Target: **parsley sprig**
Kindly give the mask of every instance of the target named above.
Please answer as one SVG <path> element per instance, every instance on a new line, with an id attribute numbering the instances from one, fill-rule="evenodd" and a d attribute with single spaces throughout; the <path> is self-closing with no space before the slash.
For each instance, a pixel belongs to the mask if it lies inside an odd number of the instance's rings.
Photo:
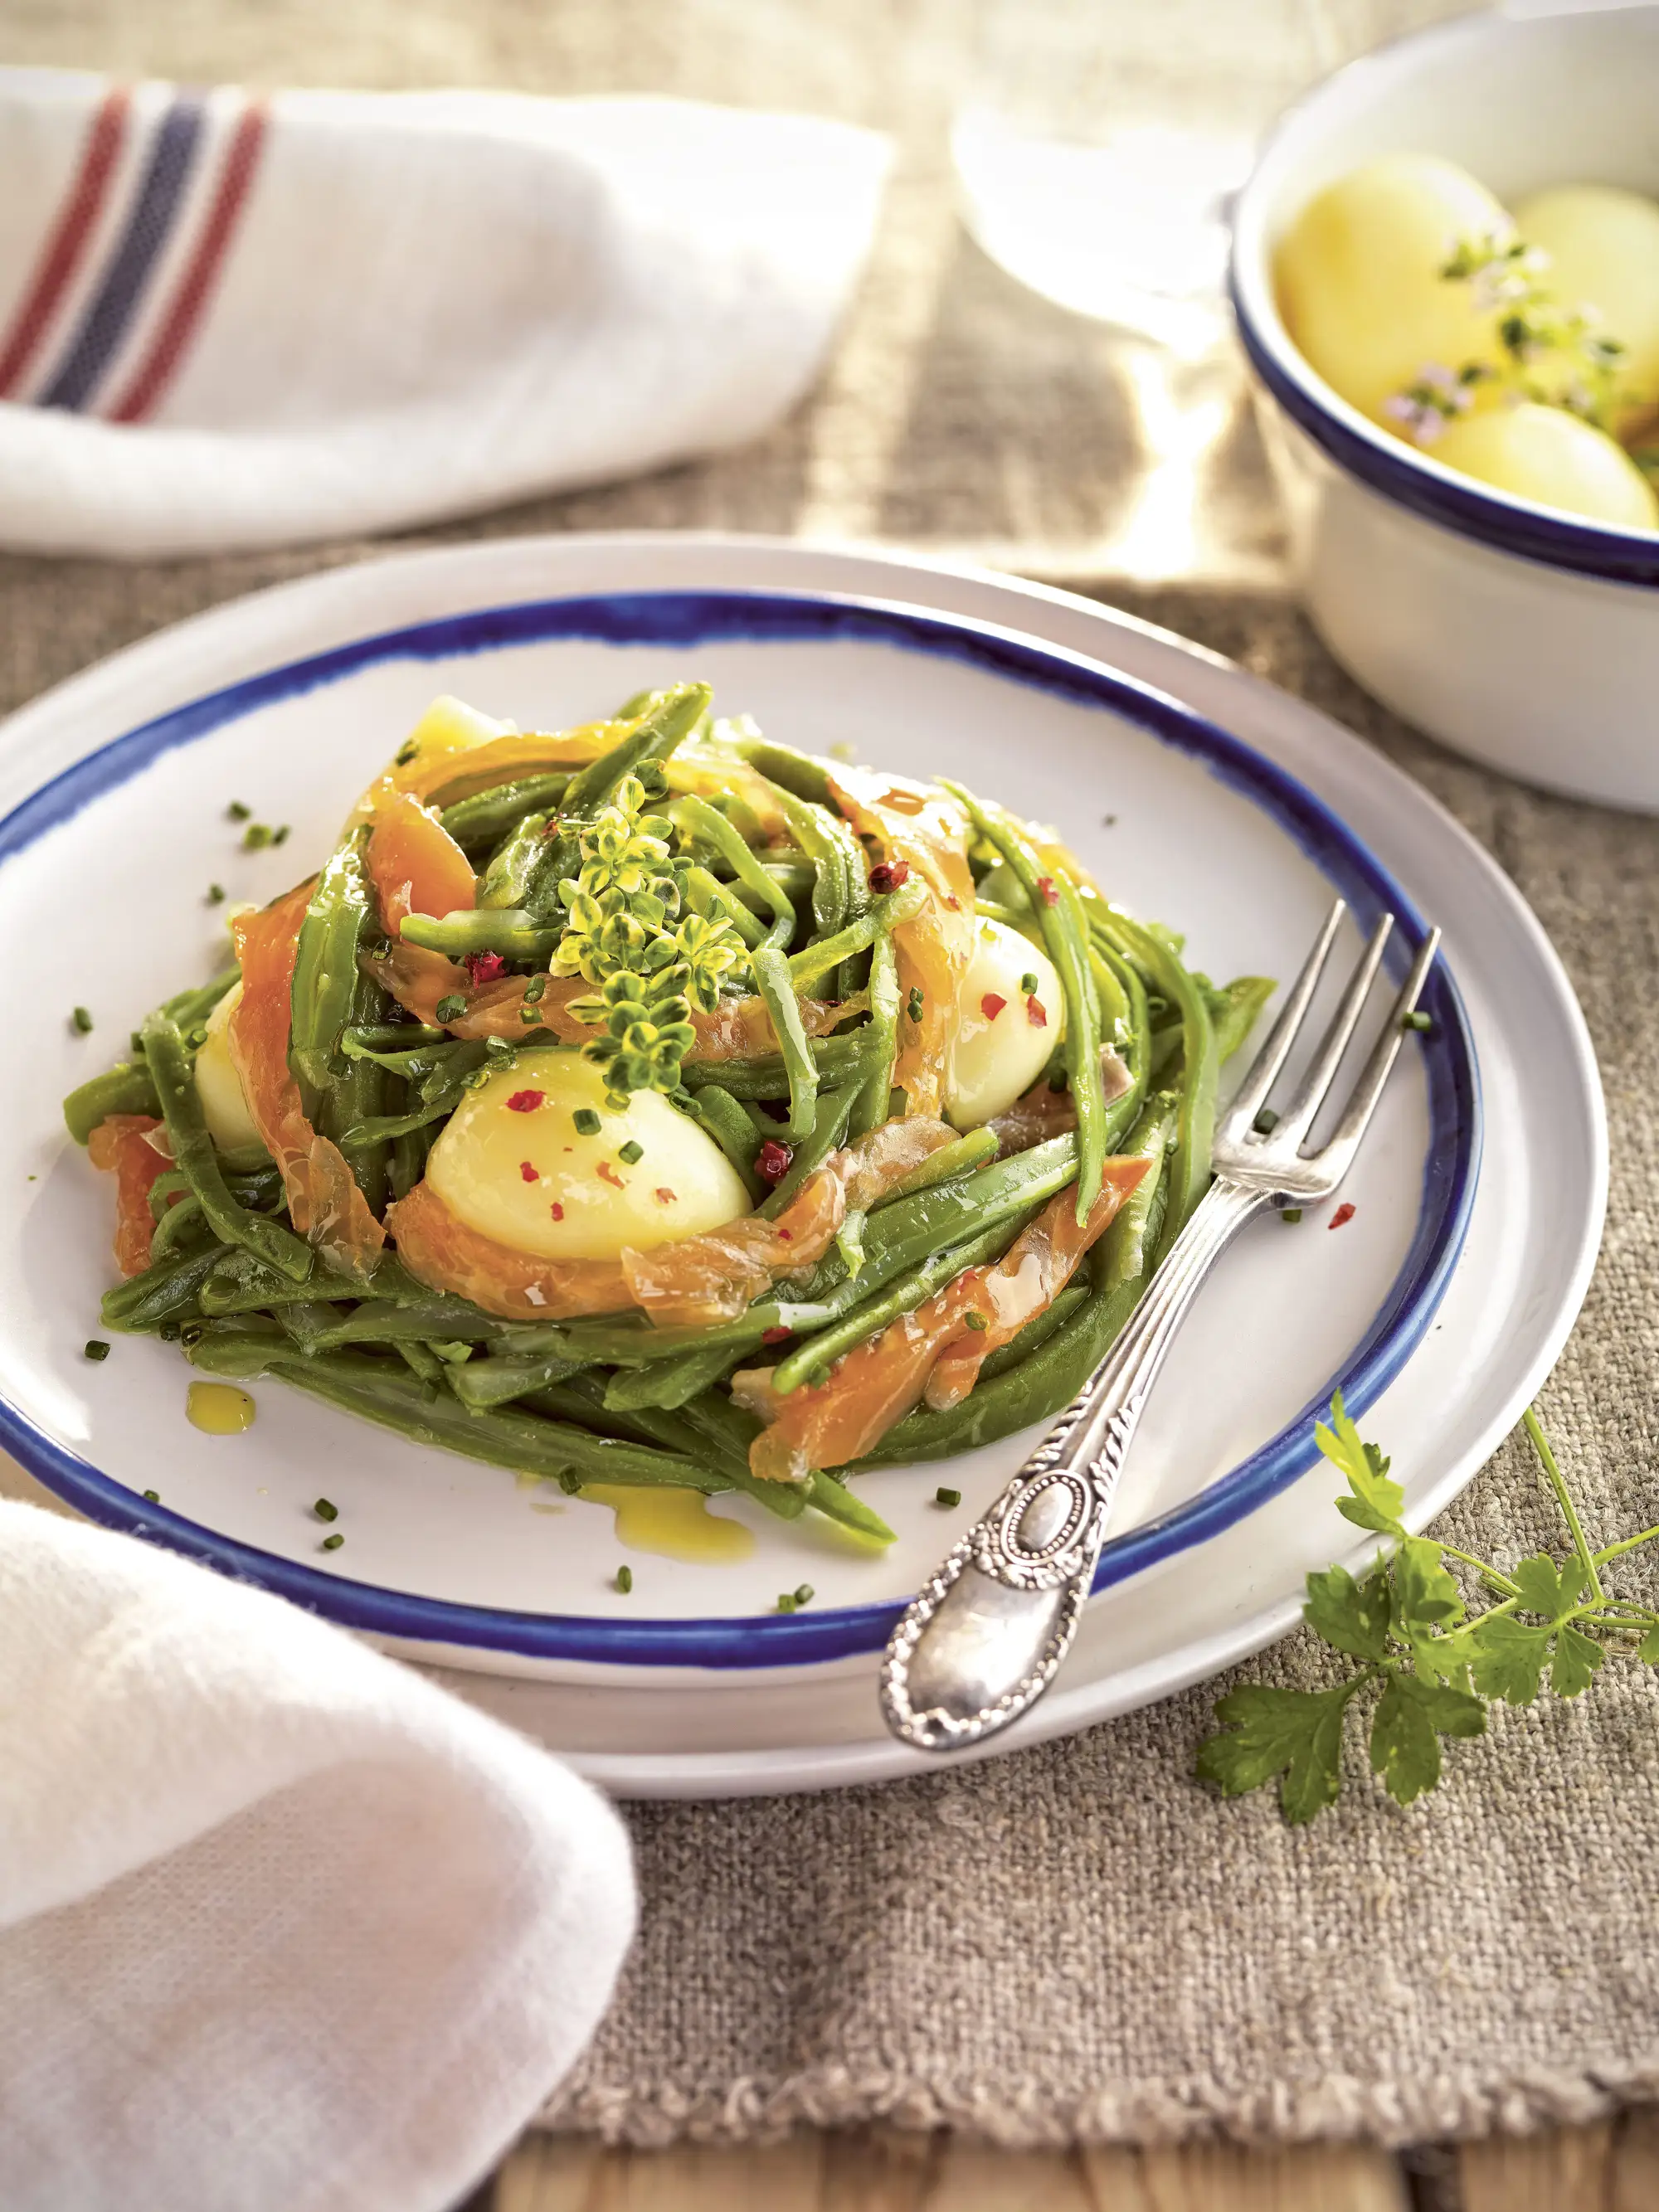
<path id="1" fill-rule="evenodd" d="M 1361 1663 L 1329 1688 L 1304 1692 L 1255 1683 L 1229 1692 L 1214 1707 L 1223 1728 L 1200 1744 L 1196 1771 L 1231 1797 L 1279 1780 L 1280 1806 L 1288 1822 L 1303 1825 L 1337 1799 L 1347 1716 L 1370 1706 L 1369 1765 L 1402 1806 L 1436 1787 L 1442 1775 L 1441 1740 L 1483 1735 L 1489 1702 L 1530 1705 L 1546 1680 L 1553 1694 L 1576 1698 L 1589 1686 L 1610 1647 L 1634 1641 L 1639 1659 L 1659 1666 L 1659 1612 L 1607 1593 L 1602 1571 L 1611 1563 L 1659 1536 L 1659 1528 L 1594 1551 L 1545 1434 L 1530 1408 L 1523 1422 L 1568 1527 L 1571 1554 L 1559 1561 L 1540 1552 L 1523 1559 L 1506 1572 L 1441 1541 L 1408 1534 L 1400 1518 L 1405 1496 L 1377 1446 L 1363 1441 L 1336 1395 L 1330 1424 L 1316 1429 L 1320 1449 L 1348 1483 L 1337 1508 L 1349 1521 L 1393 1542 L 1370 1572 L 1357 1579 L 1340 1565 L 1308 1577 L 1304 1619 L 1329 1647 Z M 1496 1601 L 1473 1615 L 1446 1561 L 1458 1562 Z"/>

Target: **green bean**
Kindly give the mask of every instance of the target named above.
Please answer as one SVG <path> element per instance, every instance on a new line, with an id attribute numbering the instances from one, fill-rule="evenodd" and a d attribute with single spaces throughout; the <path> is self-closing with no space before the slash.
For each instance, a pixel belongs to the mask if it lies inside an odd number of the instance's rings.
<path id="1" fill-rule="evenodd" d="M 325 1302 L 313 1300 L 295 1300 L 280 1307 L 276 1316 L 283 1330 L 302 1352 L 310 1354 L 324 1347 L 338 1317 L 337 1308 Z"/>
<path id="2" fill-rule="evenodd" d="M 331 1066 L 342 1035 L 353 1016 L 358 972 L 357 951 L 371 910 L 372 893 L 363 865 L 368 830 L 359 827 L 337 848 L 316 880 L 298 936 L 290 993 L 289 1066 L 299 1085 L 307 1115 L 313 1115 L 317 1100 L 328 1086 Z"/>
<path id="3" fill-rule="evenodd" d="M 1147 1275 L 1124 1276 L 1136 1254 L 1144 1254 L 1158 1237 L 1170 1181 L 1160 1163 L 1169 1129 L 1167 1102 L 1159 1102 L 1145 1115 L 1132 1139 L 1132 1155 L 1152 1158 L 1155 1163 L 1091 1254 L 1091 1293 L 1028 1356 L 991 1379 L 982 1376 L 969 1396 L 942 1413 L 920 1407 L 900 1421 L 857 1466 L 867 1468 L 954 1455 L 1000 1438 L 1058 1412 L 1073 1399 L 1104 1357 L 1142 1296 Z"/>
<path id="4" fill-rule="evenodd" d="M 621 1410 L 609 1407 L 601 1379 L 585 1374 L 539 1391 L 527 1402 L 537 1410 L 580 1424 L 596 1435 L 618 1437 L 672 1453 L 702 1465 L 708 1457 L 707 1447 L 698 1433 L 676 1413 L 651 1408 Z M 728 1486 L 733 1483 L 734 1468 L 723 1457 L 715 1469 Z M 747 1463 L 738 1462 L 735 1472 L 747 1477 Z"/>
<path id="5" fill-rule="evenodd" d="M 174 1163 L 185 1174 L 211 1227 L 222 1243 L 240 1245 L 295 1281 L 308 1278 L 314 1259 L 309 1245 L 268 1218 L 246 1212 L 228 1190 L 205 1122 L 180 1033 L 175 1023 L 159 1012 L 148 1016 L 142 1031 L 146 1058 L 161 1101 Z"/>
<path id="6" fill-rule="evenodd" d="M 1079 1163 L 1075 1218 L 1081 1225 L 1099 1192 L 1106 1151 L 1105 1107 L 1101 1088 L 1099 1010 L 1089 957 L 1090 925 L 1075 887 L 1065 870 L 1046 866 L 1034 848 L 1002 810 L 983 805 L 962 786 L 943 779 L 943 786 L 963 804 L 976 830 L 993 844 L 1012 868 L 1032 904 L 1064 991 L 1066 1028 L 1061 1048 L 1077 1116 Z"/>
<path id="7" fill-rule="evenodd" d="M 399 925 L 403 940 L 458 960 L 472 952 L 495 951 L 511 959 L 541 963 L 554 951 L 562 933 L 562 925 L 540 923 L 527 908 L 459 909 L 441 917 L 410 914 Z"/>
<path id="8" fill-rule="evenodd" d="M 767 857 L 761 862 L 763 871 L 791 901 L 792 906 L 809 898 L 812 885 L 816 879 L 816 870 L 804 860 Z"/>
<path id="9" fill-rule="evenodd" d="M 451 1042 L 447 1029 L 411 1021 L 404 1023 L 388 1022 L 361 1027 L 349 1025 L 342 1035 L 341 1049 L 349 1055 L 380 1053 L 403 1054 L 410 1049 L 446 1044 Z"/>
<path id="10" fill-rule="evenodd" d="M 441 825 L 466 850 L 493 845 L 509 836 L 520 818 L 530 811 L 550 811 L 562 798 L 570 781 L 570 771 L 560 771 L 496 786 L 441 809 Z"/>
<path id="11" fill-rule="evenodd" d="M 221 1333 L 227 1325 L 209 1322 L 185 1349 L 191 1364 L 208 1371 L 248 1377 L 268 1371 L 336 1406 L 398 1431 L 419 1443 L 441 1446 L 510 1470 L 556 1477 L 570 1472 L 586 1480 L 692 1488 L 713 1494 L 732 1486 L 692 1459 L 532 1414 L 496 1411 L 476 1413 L 441 1392 L 429 1395 L 420 1381 L 401 1367 L 368 1354 L 341 1351 L 306 1356 L 281 1340 Z"/>
<path id="12" fill-rule="evenodd" d="M 164 1212 L 152 1235 L 149 1255 L 152 1265 L 172 1251 L 200 1249 L 204 1241 L 220 1249 L 207 1222 L 199 1200 L 192 1194 Z"/>
<path id="13" fill-rule="evenodd" d="M 845 927 L 792 956 L 787 965 L 795 990 L 801 993 L 836 966 L 872 945 L 878 932 L 892 930 L 915 915 L 926 900 L 928 887 L 920 876 L 913 876 L 896 890 L 876 898 L 869 908 Z"/>
<path id="14" fill-rule="evenodd" d="M 369 1209 L 377 1218 L 384 1212 L 388 1195 L 391 1153 L 389 1140 L 382 1136 L 360 1137 L 355 1133 L 384 1116 L 390 1080 L 383 1061 L 374 1055 L 344 1056 L 331 1072 L 313 1119 L 319 1132 L 338 1146 Z M 371 975 L 358 974 L 351 1006 L 352 1028 L 372 1029 L 380 1025 L 390 1001 L 387 994 Z"/>
<path id="15" fill-rule="evenodd" d="M 466 1048 L 462 1042 L 449 1037 L 447 1032 L 438 1031 L 429 1039 L 417 1041 L 406 1049 L 387 1050 L 363 1042 L 362 1033 L 350 1027 L 342 1036 L 341 1052 L 346 1060 L 368 1060 L 391 1074 L 402 1076 L 416 1084 L 447 1066 L 455 1054 Z M 378 1028 L 367 1033 L 374 1036 L 385 1033 Z"/>
<path id="16" fill-rule="evenodd" d="M 202 1286 L 200 1303 L 204 1312 L 217 1318 L 247 1313 L 297 1299 L 316 1299 L 317 1285 L 311 1279 L 299 1285 L 258 1261 L 252 1253 L 234 1248 L 221 1252 L 217 1263 Z M 368 1277 L 351 1282 L 350 1295 L 356 1299 L 405 1303 L 429 1298 L 432 1294 L 403 1268 L 393 1255 L 384 1251 Z"/>
<path id="17" fill-rule="evenodd" d="M 216 1246 L 183 1256 L 170 1255 L 103 1295 L 100 1310 L 104 1325 L 122 1334 L 151 1333 L 165 1322 L 192 1316 L 198 1312 L 200 1290 L 220 1257 Z"/>
<path id="18" fill-rule="evenodd" d="M 1243 975 L 1226 985 L 1219 995 L 1220 1004 L 1212 1010 L 1218 1063 L 1224 1065 L 1248 1039 L 1259 1016 L 1277 987 L 1273 979 Z"/>
<path id="19" fill-rule="evenodd" d="M 690 1114 L 717 1144 L 742 1179 L 752 1201 L 759 1201 L 768 1187 L 754 1168 L 758 1143 L 746 1112 L 736 1099 L 720 1083 L 711 1082 L 686 1094 Z"/>
<path id="20" fill-rule="evenodd" d="M 537 1358 L 493 1357 L 471 1362 L 454 1370 L 449 1378 L 452 1389 L 464 1405 L 483 1410 L 526 1397 L 563 1382 L 583 1369 L 585 1362 L 550 1353 Z"/>
<path id="21" fill-rule="evenodd" d="M 678 1408 L 724 1377 L 739 1355 L 724 1345 L 689 1352 L 643 1366 L 620 1370 L 611 1377 L 605 1392 L 605 1405 L 622 1411 L 643 1407 Z"/>
<path id="22" fill-rule="evenodd" d="M 750 957 L 757 990 L 766 1005 L 781 1049 L 781 1056 L 787 1079 L 789 1110 L 786 1133 L 797 1143 L 811 1134 L 819 1080 L 818 1069 L 808 1045 L 787 957 L 774 947 L 760 947 Z"/>
<path id="23" fill-rule="evenodd" d="M 867 986 L 870 1013 L 871 1066 L 854 1106 L 850 1128 L 856 1139 L 890 1119 L 893 1074 L 897 1055 L 900 1002 L 896 948 L 890 929 L 878 927 L 873 939 Z"/>
<path id="24" fill-rule="evenodd" d="M 173 1198 L 188 1193 L 191 1188 L 189 1179 L 180 1170 L 174 1168 L 157 1176 L 148 1194 L 148 1202 L 152 1221 L 158 1224 L 167 1211 Z"/>
<path id="25" fill-rule="evenodd" d="M 240 979 L 240 966 L 234 963 L 216 973 L 205 985 L 190 988 L 164 1002 L 160 1011 L 176 1024 L 187 1036 L 191 1030 L 201 1024 Z"/>
<path id="26" fill-rule="evenodd" d="M 418 1301 L 401 1305 L 387 1301 L 368 1301 L 345 1315 L 331 1307 L 328 1324 L 317 1340 L 316 1349 L 335 1349 L 351 1345 L 431 1340 L 492 1342 L 503 1337 L 509 1325 L 458 1296 L 428 1294 Z"/>
<path id="27" fill-rule="evenodd" d="M 856 1497 L 841 1480 L 819 1469 L 811 1474 L 805 1489 L 809 1502 L 821 1512 L 857 1534 L 885 1547 L 896 1540 L 895 1533 L 868 1504 Z"/>
<path id="28" fill-rule="evenodd" d="M 526 899 L 534 870 L 543 854 L 549 817 L 544 813 L 532 811 L 524 816 L 493 854 L 479 883 L 476 903 L 481 909 L 502 910 L 521 908 Z"/>
<path id="29" fill-rule="evenodd" d="M 398 1201 L 405 1197 L 424 1175 L 429 1144 L 425 1127 L 404 1129 L 392 1138 L 388 1178 L 392 1198 Z"/>
<path id="30" fill-rule="evenodd" d="M 994 1159 L 999 1149 L 998 1137 L 988 1126 L 962 1134 L 931 1154 L 875 1202 L 876 1212 L 915 1192 L 952 1180 Z"/>
<path id="31" fill-rule="evenodd" d="M 933 1254 L 848 1312 L 843 1318 L 808 1340 L 776 1365 L 772 1387 L 781 1395 L 788 1395 L 817 1373 L 917 1307 L 967 1268 L 1001 1257 L 1036 1210 L 1035 1206 L 990 1226 L 971 1239 Z"/>
<path id="32" fill-rule="evenodd" d="M 827 803 L 802 800 L 785 787 L 772 784 L 795 842 L 814 864 L 815 878 L 811 896 L 815 939 L 831 940 L 847 926 L 856 921 L 870 906 L 866 858 L 849 825 Z M 853 987 L 845 976 L 831 989 L 831 996 L 842 996 Z"/>
<path id="33" fill-rule="evenodd" d="M 830 786 L 830 769 L 827 763 L 789 747 L 767 741 L 756 731 L 750 735 L 733 727 L 728 736 L 733 749 L 770 782 L 798 798 L 825 807 L 833 804 Z"/>
<path id="34" fill-rule="evenodd" d="M 392 1347 L 404 1364 L 422 1383 L 430 1386 L 434 1396 L 441 1390 L 447 1371 L 445 1365 L 424 1342 L 416 1340 L 399 1340 Z"/>
<path id="35" fill-rule="evenodd" d="M 721 1464 L 730 1474 L 735 1488 L 751 1498 L 776 1516 L 794 1521 L 805 1513 L 811 1495 L 809 1486 L 757 1479 L 748 1472 L 748 1447 L 761 1424 L 719 1391 L 710 1389 L 684 1403 L 680 1415 L 689 1428 L 721 1455 Z"/>
<path id="36" fill-rule="evenodd" d="M 790 1095 L 789 1074 L 782 1055 L 773 1054 L 750 1060 L 689 1060 L 684 1066 L 682 1080 L 694 1095 L 715 1084 L 738 1101 L 781 1099 Z M 850 1078 L 861 1077 L 871 1043 L 867 1024 L 847 1035 L 810 1041 L 807 1048 L 820 1085 L 837 1086 Z"/>
<path id="37" fill-rule="evenodd" d="M 849 1117 L 862 1086 L 851 1083 L 836 1090 L 819 1093 L 811 1132 L 796 1146 L 789 1169 L 757 1210 L 764 1218 L 775 1218 L 790 1202 L 810 1176 L 842 1145 L 848 1133 Z"/>
<path id="38" fill-rule="evenodd" d="M 699 864 L 686 865 L 682 880 L 688 904 L 693 912 L 703 916 L 728 921 L 750 950 L 769 941 L 768 933 L 759 919 L 738 898 L 729 885 L 722 883 Z"/>
<path id="39" fill-rule="evenodd" d="M 642 712 L 614 746 L 573 775 L 564 793 L 562 811 L 566 817 L 582 817 L 598 814 L 619 783 L 647 759 L 665 760 L 691 732 L 708 709 L 713 695 L 706 683 L 681 683 L 651 695 Z"/>
<path id="40" fill-rule="evenodd" d="M 1183 1072 L 1168 1207 L 1155 1260 L 1160 1261 L 1210 1185 L 1218 1063 L 1216 1036 L 1204 992 L 1161 936 L 1097 899 L 1089 901 L 1090 924 L 1097 935 L 1144 970 L 1169 1003 L 1179 1009 L 1183 1030 Z"/>
<path id="41" fill-rule="evenodd" d="M 757 859 L 753 851 L 720 811 L 700 797 L 690 794 L 678 798 L 669 811 L 679 827 L 713 848 L 731 866 L 737 882 L 769 908 L 774 919 L 763 941 L 781 949 L 787 948 L 798 925 L 793 904 L 783 889 Z"/>
<path id="42" fill-rule="evenodd" d="M 109 1116 L 119 1114 L 161 1115 L 160 1102 L 146 1064 L 125 1061 L 77 1087 L 64 1101 L 63 1112 L 69 1132 L 77 1145 L 87 1146 L 93 1130 Z"/>
<path id="43" fill-rule="evenodd" d="M 1092 1294 L 1090 1285 L 1070 1282 L 1049 1304 L 1030 1320 L 1011 1341 L 990 1354 L 981 1364 L 976 1388 L 1010 1370 L 1035 1352 L 1088 1300 Z"/>

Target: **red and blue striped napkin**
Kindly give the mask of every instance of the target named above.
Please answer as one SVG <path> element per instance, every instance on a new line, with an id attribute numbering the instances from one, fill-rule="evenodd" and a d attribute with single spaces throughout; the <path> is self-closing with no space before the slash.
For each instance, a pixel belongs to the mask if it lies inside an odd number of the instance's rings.
<path id="1" fill-rule="evenodd" d="M 648 99 L 547 100 L 501 93 L 250 93 L 0 69 L 0 544 L 135 556 L 295 542 L 406 525 L 637 471 L 755 435 L 796 401 L 816 373 L 869 249 L 888 158 L 884 140 L 842 124 Z"/>

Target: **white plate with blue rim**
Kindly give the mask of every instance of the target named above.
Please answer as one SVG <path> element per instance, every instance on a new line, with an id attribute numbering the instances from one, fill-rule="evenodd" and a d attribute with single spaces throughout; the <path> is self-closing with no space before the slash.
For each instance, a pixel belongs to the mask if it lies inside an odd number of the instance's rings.
<path id="1" fill-rule="evenodd" d="M 401 556 L 262 593 L 161 634 L 37 701 L 0 734 L 0 939 L 33 948 L 0 1168 L 15 1200 L 0 1226 L 0 1440 L 13 1456 L 9 1485 L 260 1583 L 428 1667 L 625 1794 L 704 1795 L 823 1786 L 912 1771 L 921 1761 L 881 1734 L 873 1687 L 878 1656 L 902 1602 L 1036 1441 L 1032 1431 L 962 1458 L 860 1479 L 898 1540 L 880 1557 L 725 1498 L 713 1510 L 751 1530 L 748 1556 L 713 1565 L 623 1550 L 611 1510 L 414 1444 L 264 1383 L 252 1429 L 219 1439 L 185 1420 L 187 1370 L 173 1346 L 121 1337 L 101 1364 L 83 1356 L 110 1274 L 110 1191 L 62 1131 L 60 1097 L 118 1051 L 131 1024 L 222 951 L 210 882 L 237 898 L 272 896 L 325 848 L 343 811 L 434 693 L 447 690 L 531 727 L 584 720 L 645 685 L 695 672 L 783 741 L 921 775 L 941 770 L 1063 832 L 1113 896 L 1187 934 L 1188 958 L 1214 974 L 1291 974 L 1334 893 L 1361 928 L 1389 907 L 1401 963 L 1429 918 L 1447 932 L 1428 1012 L 1342 1197 L 1352 1214 L 1258 1223 L 1219 1270 L 1177 1346 L 1138 1440 L 1085 1627 L 1060 1686 L 999 1748 L 1073 1729 L 1199 1680 L 1285 1631 L 1309 1569 L 1355 1552 L 1311 1437 L 1334 1387 L 1394 1457 L 1416 1526 L 1454 1497 L 1510 1425 L 1557 1353 L 1588 1284 L 1605 1204 L 1605 1127 L 1593 1057 L 1571 988 L 1528 910 L 1490 861 L 1414 785 L 1312 711 L 1179 642 L 1057 592 L 896 561 L 755 540 L 677 538 L 517 540 Z M 233 798 L 292 828 L 283 848 L 245 854 L 226 810 Z M 326 1533 L 312 1510 L 320 1491 L 340 1511 Z M 805 1583 L 814 1596 L 794 1613 L 776 1601 Z M 94 1013 L 89 1037 L 66 1018 L 78 1003 Z"/>

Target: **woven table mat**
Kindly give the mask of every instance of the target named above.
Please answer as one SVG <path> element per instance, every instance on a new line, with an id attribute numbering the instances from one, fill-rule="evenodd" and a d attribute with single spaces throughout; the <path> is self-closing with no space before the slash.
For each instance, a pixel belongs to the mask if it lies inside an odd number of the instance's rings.
<path id="1" fill-rule="evenodd" d="M 1495 1711 L 1486 1739 L 1452 1747 L 1441 1790 L 1403 1814 L 1371 1785 L 1357 1748 L 1342 1803 L 1305 1832 L 1287 1831 L 1267 1795 L 1225 1806 L 1189 1778 L 1217 1686 L 985 1767 L 817 1798 L 632 1808 L 644 1902 L 641 1940 L 611 2018 L 547 2120 L 641 2142 L 874 2117 L 968 2126 L 1008 2142 L 1168 2138 L 1217 2128 L 1272 2137 L 1363 2133 L 1392 2143 L 1584 2117 L 1659 2090 L 1658 1677 L 1614 1661 L 1585 1698 Z M 1604 1540 L 1656 1519 L 1654 1285 L 1659 1187 L 1659 824 L 1539 796 L 1452 758 L 1380 712 L 1341 677 L 1284 594 L 1278 521 L 1231 356 L 1182 368 L 1019 294 L 957 231 L 941 148 L 962 19 L 951 0 L 360 0 L 225 9 L 214 0 L 43 0 L 7 25 L 8 58 L 192 76 L 364 84 L 495 82 L 545 91 L 653 88 L 826 110 L 896 131 L 900 159 L 871 276 L 813 402 L 749 450 L 444 532 L 707 526 L 850 537 L 994 560 L 1087 590 L 1191 635 L 1328 708 L 1396 760 L 1459 815 L 1518 883 L 1563 956 L 1589 1017 L 1608 1093 L 1614 1179 L 1606 1245 L 1587 1309 L 1540 1407 L 1592 1530 Z M 353 547 L 138 568 L 0 556 L 0 708 L 165 623 L 252 587 L 376 549 Z M 1447 8 L 1433 0 L 1229 0 L 1224 16 L 1200 0 L 1097 0 L 1103 36 L 1156 17 L 1172 55 L 1250 29 L 1228 64 L 1243 122 L 1331 57 L 1321 24 L 1382 33 Z M 1502 1559 L 1560 1534 L 1527 1454 L 1510 1442 L 1444 1521 L 1443 1534 Z M 1295 1638 L 1245 1674 L 1306 1686 L 1328 1678 L 1311 1644 Z"/>

